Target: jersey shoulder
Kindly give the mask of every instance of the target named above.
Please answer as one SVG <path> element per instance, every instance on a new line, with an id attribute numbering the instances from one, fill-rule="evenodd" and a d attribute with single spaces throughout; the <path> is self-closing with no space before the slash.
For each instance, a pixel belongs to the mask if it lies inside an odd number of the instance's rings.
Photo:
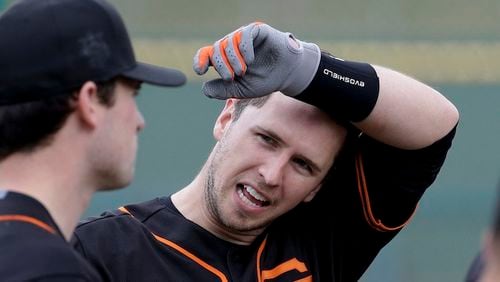
<path id="1" fill-rule="evenodd" d="M 107 211 L 97 217 L 93 217 L 80 222 L 75 231 L 71 243 L 85 258 L 96 254 L 91 253 L 99 251 L 99 252 L 113 255 L 118 251 L 122 256 L 129 248 L 122 248 L 121 246 L 132 246 L 141 242 L 148 241 L 152 235 L 144 223 L 158 212 L 166 208 L 163 198 L 157 198 L 149 201 L 137 204 L 125 206 L 116 210 Z M 109 252 L 103 252 L 103 250 L 109 250 Z"/>
<path id="2" fill-rule="evenodd" d="M 107 211 L 96 217 L 92 217 L 82 220 L 77 226 L 75 232 L 77 234 L 81 234 L 90 231 L 98 231 L 102 228 L 108 231 L 118 228 L 123 228 L 127 226 L 130 228 L 134 228 L 134 226 L 139 226 L 150 218 L 159 211 L 166 208 L 164 201 L 164 198 L 158 198 L 137 204 L 127 205 L 114 210 Z"/>
<path id="3" fill-rule="evenodd" d="M 7 244 L 1 244 L 0 251 L 0 263 L 2 266 L 0 269 L 0 278 L 12 281 L 17 281 L 55 279 L 61 278 L 74 279 L 74 281 L 99 281 L 96 274 L 87 262 L 76 252 L 71 247 L 62 237 L 56 236 L 38 228 L 27 225 L 22 223 L 18 224 L 13 223 L 9 231 L 3 232 L 0 238 L 1 242 L 10 242 Z"/>

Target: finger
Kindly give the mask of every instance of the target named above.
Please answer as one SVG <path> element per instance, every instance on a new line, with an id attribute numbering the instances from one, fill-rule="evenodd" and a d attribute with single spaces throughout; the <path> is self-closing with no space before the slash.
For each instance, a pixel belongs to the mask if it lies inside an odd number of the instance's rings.
<path id="1" fill-rule="evenodd" d="M 227 46 L 225 49 L 227 58 L 232 67 L 235 74 L 239 76 L 243 76 L 245 74 L 247 67 L 246 63 L 240 52 L 238 44 L 241 40 L 241 31 L 237 29 L 237 31 L 231 34 L 228 38 L 229 41 Z"/>
<path id="2" fill-rule="evenodd" d="M 254 60 L 254 39 L 258 33 L 258 26 L 262 24 L 260 22 L 256 22 L 246 26 L 241 29 L 238 36 L 238 46 L 241 54 L 245 61 L 247 65 L 251 64 Z"/>
<path id="3" fill-rule="evenodd" d="M 259 22 L 254 24 L 250 34 L 253 40 L 254 49 L 268 39 L 273 39 L 268 37 L 272 37 L 272 34 L 271 34 L 274 29 L 270 26 L 264 23 Z"/>
<path id="4" fill-rule="evenodd" d="M 209 67 L 210 59 L 212 56 L 214 52 L 212 51 L 214 50 L 213 46 L 207 46 L 200 48 L 195 55 L 193 61 L 193 70 L 199 75 L 206 73 Z"/>
<path id="5" fill-rule="evenodd" d="M 221 77 L 222 79 L 227 80 L 232 80 L 234 77 L 234 72 L 232 67 L 230 64 L 228 59 L 226 55 L 225 49 L 227 48 L 228 40 L 227 38 L 223 38 L 214 44 L 214 52 L 212 58 L 211 56 L 211 61 L 214 67 Z"/>
<path id="6" fill-rule="evenodd" d="M 223 100 L 234 97 L 234 93 L 238 93 L 236 92 L 234 83 L 229 81 L 225 81 L 222 79 L 216 79 L 203 83 L 202 89 L 202 93 L 206 96 L 210 98 L 220 99 Z"/>

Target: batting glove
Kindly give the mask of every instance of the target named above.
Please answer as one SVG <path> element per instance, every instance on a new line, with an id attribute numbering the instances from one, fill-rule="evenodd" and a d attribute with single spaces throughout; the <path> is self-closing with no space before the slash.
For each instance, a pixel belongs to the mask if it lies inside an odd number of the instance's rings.
<path id="1" fill-rule="evenodd" d="M 311 82 L 317 71 L 321 56 L 320 48 L 315 44 L 304 42 L 296 39 L 291 33 L 279 31 L 264 23 L 255 22 L 237 30 L 217 41 L 211 46 L 206 46 L 198 50 L 194 58 L 193 70 L 200 75 L 206 73 L 211 64 L 221 77 L 204 83 L 202 90 L 203 94 L 209 97 L 218 99 L 237 98 L 252 98 L 267 95 L 275 91 L 280 91 L 286 95 L 293 96 L 300 94 Z"/>

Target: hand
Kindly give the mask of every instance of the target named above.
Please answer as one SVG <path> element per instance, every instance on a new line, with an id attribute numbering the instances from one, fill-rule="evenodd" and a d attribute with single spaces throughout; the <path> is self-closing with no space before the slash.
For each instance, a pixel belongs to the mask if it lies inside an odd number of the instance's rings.
<path id="1" fill-rule="evenodd" d="M 202 91 L 206 96 L 219 99 L 236 98 L 251 98 L 263 96 L 278 91 L 290 96 L 298 95 L 309 85 L 316 73 L 321 56 L 320 48 L 315 44 L 299 41 L 292 34 L 279 31 L 266 24 L 257 22 L 239 29 L 217 41 L 211 46 L 206 46 L 198 50 L 194 58 L 193 70 L 200 75 L 205 74 L 211 64 L 222 78 L 204 83 Z"/>

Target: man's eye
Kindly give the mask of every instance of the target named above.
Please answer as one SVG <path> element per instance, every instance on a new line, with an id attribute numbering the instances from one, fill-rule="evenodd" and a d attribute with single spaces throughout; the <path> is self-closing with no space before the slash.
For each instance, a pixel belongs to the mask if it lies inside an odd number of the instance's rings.
<path id="1" fill-rule="evenodd" d="M 312 173 L 312 169 L 310 165 L 304 160 L 302 159 L 297 159 L 299 158 L 295 159 L 294 158 L 294 163 L 301 169 L 307 171 L 308 173 Z"/>
<path id="2" fill-rule="evenodd" d="M 263 142 L 267 144 L 272 145 L 274 146 L 276 143 L 276 141 L 271 137 L 264 134 L 257 134 L 258 138 Z"/>

